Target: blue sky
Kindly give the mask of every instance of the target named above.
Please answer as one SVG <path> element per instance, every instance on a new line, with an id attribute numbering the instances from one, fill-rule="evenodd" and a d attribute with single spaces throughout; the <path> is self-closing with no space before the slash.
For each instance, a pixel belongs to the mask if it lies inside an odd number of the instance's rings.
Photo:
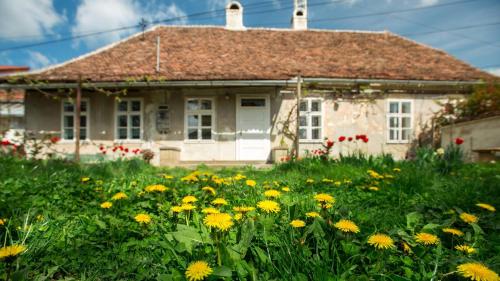
<path id="1" fill-rule="evenodd" d="M 456 57 L 478 67 L 500 75 L 500 0 L 309 0 L 309 28 L 389 31 L 404 35 L 414 40 L 446 51 Z M 179 1 L 157 0 L 0 0 L 0 50 L 17 46 L 37 43 L 101 31 L 136 25 L 143 18 L 150 21 L 183 17 L 167 24 L 210 25 L 224 25 L 225 17 L 222 13 L 212 13 L 201 16 L 189 16 L 196 13 L 222 9 L 226 5 L 226 0 L 185 0 Z M 83 54 L 139 31 L 137 28 L 123 30 L 46 45 L 7 51 L 0 51 L 0 64 L 28 65 L 34 69 L 61 62 Z M 243 0 L 244 12 L 244 24 L 248 27 L 270 27 L 289 28 L 292 11 L 293 0 Z M 402 12 L 372 16 L 357 16 L 381 12 L 406 10 L 404 9 L 420 8 L 410 12 Z M 463 27 L 471 28 L 456 30 Z"/>

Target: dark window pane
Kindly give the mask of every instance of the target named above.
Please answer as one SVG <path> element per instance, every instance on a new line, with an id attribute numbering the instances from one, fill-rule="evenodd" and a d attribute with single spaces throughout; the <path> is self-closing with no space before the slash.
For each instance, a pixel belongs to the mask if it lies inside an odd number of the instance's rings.
<path id="1" fill-rule="evenodd" d="M 403 117 L 402 120 L 402 128 L 410 128 L 411 126 L 411 118 L 409 117 Z"/>
<path id="2" fill-rule="evenodd" d="M 320 139 L 321 131 L 321 129 L 312 129 L 311 131 L 312 135 L 311 138 L 315 140 L 316 140 Z"/>
<path id="3" fill-rule="evenodd" d="M 86 101 L 82 101 L 81 103 L 81 107 L 80 108 L 81 112 L 86 112 L 87 110 L 87 103 Z"/>
<path id="4" fill-rule="evenodd" d="M 196 139 L 194 140 L 198 139 L 198 130 L 196 129 L 188 129 L 188 139 Z"/>
<path id="5" fill-rule="evenodd" d="M 299 139 L 307 139 L 307 133 L 306 129 L 300 129 L 299 132 Z"/>
<path id="6" fill-rule="evenodd" d="M 411 113 L 411 103 L 409 102 L 404 102 L 400 105 L 402 105 L 402 113 Z"/>
<path id="7" fill-rule="evenodd" d="M 314 112 L 320 112 L 321 110 L 321 101 L 311 101 L 311 111 Z"/>
<path id="8" fill-rule="evenodd" d="M 389 123 L 390 128 L 397 128 L 399 127 L 399 123 L 398 120 L 400 120 L 396 117 L 390 117 L 390 125 Z"/>
<path id="9" fill-rule="evenodd" d="M 321 125 L 321 117 L 319 116 L 313 116 L 311 117 L 311 121 L 312 125 L 310 126 L 316 127 L 320 127 Z"/>
<path id="10" fill-rule="evenodd" d="M 72 103 L 66 102 L 64 102 L 64 112 L 72 112 L 74 111 L 74 107 Z"/>
<path id="11" fill-rule="evenodd" d="M 202 139 L 207 140 L 207 139 L 211 139 L 211 129 L 202 129 L 201 132 L 202 130 L 201 134 L 202 132 Z"/>
<path id="12" fill-rule="evenodd" d="M 81 128 L 80 131 L 80 139 L 83 140 L 87 139 L 87 133 L 86 135 L 87 130 L 85 128 Z"/>
<path id="13" fill-rule="evenodd" d="M 302 126 L 307 126 L 307 117 L 305 116 L 300 116 L 299 121 L 299 125 Z"/>
<path id="14" fill-rule="evenodd" d="M 70 140 L 73 139 L 73 129 L 64 129 L 64 134 L 63 138 L 66 139 Z"/>
<path id="15" fill-rule="evenodd" d="M 187 109 L 190 110 L 197 110 L 198 108 L 198 100 L 188 100 L 187 105 Z"/>
<path id="16" fill-rule="evenodd" d="M 402 130 L 402 140 L 409 140 L 410 138 L 410 134 L 411 130 L 409 129 L 406 129 Z"/>
<path id="17" fill-rule="evenodd" d="M 118 103 L 118 111 L 125 112 L 127 111 L 127 103 L 128 105 L 127 101 L 122 101 Z"/>
<path id="18" fill-rule="evenodd" d="M 121 127 L 126 127 L 127 125 L 127 116 L 125 115 L 120 115 L 122 116 L 118 116 L 118 126 Z"/>
<path id="19" fill-rule="evenodd" d="M 131 116 L 130 117 L 132 126 L 135 127 L 140 127 L 141 124 L 140 115 L 133 115 Z"/>
<path id="20" fill-rule="evenodd" d="M 69 116 L 68 115 L 64 116 L 64 127 L 73 127 L 74 119 L 73 121 L 73 116 Z"/>
<path id="21" fill-rule="evenodd" d="M 87 125 L 87 120 L 86 116 L 80 116 L 80 127 L 86 127 Z"/>
<path id="22" fill-rule="evenodd" d="M 399 130 L 390 130 L 390 134 L 389 139 L 392 140 L 398 140 L 399 138 Z"/>
<path id="23" fill-rule="evenodd" d="M 118 139 L 127 139 L 127 129 L 125 128 L 122 128 L 118 129 Z"/>
<path id="24" fill-rule="evenodd" d="M 244 107 L 264 107 L 266 106 L 265 99 L 242 99 L 241 102 L 241 106 Z"/>
<path id="25" fill-rule="evenodd" d="M 389 112 L 392 113 L 399 113 L 399 103 L 397 102 L 391 102 L 390 104 L 390 108 Z"/>
<path id="26" fill-rule="evenodd" d="M 139 101 L 132 101 L 131 104 L 131 111 L 140 111 L 141 109 L 141 102 Z"/>
<path id="27" fill-rule="evenodd" d="M 211 115 L 203 115 L 202 118 L 202 126 L 211 126 L 212 120 L 212 119 Z"/>
<path id="28" fill-rule="evenodd" d="M 131 131 L 131 139 L 140 139 L 140 128 L 132 128 Z"/>
<path id="29" fill-rule="evenodd" d="M 307 111 L 307 101 L 303 101 L 301 102 L 300 103 L 300 111 Z"/>
<path id="30" fill-rule="evenodd" d="M 210 100 L 201 100 L 201 109 L 204 110 L 211 110 L 212 108 L 212 101 Z"/>
<path id="31" fill-rule="evenodd" d="M 198 118 L 199 120 L 199 116 L 197 115 L 188 115 L 188 127 L 197 127 L 199 123 Z"/>

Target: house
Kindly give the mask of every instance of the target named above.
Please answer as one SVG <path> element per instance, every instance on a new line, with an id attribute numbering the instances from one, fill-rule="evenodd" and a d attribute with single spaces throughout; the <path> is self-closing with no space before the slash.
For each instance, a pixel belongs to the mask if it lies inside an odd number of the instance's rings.
<path id="1" fill-rule="evenodd" d="M 0 88 L 26 88 L 26 128 L 35 132 L 50 132 L 60 134 L 59 148 L 69 154 L 74 150 L 78 115 L 74 97 L 81 92 L 80 148 L 82 155 L 99 153 L 99 147 L 122 145 L 132 148 L 150 149 L 155 152 L 154 164 L 169 164 L 181 162 L 272 161 L 273 149 L 283 147 L 292 150 L 297 114 L 299 118 L 299 149 L 301 153 L 319 148 L 325 137 L 337 141 L 340 136 L 368 135 L 369 141 L 345 142 L 334 144 L 334 154 L 360 150 L 366 153 L 391 153 L 397 158 L 404 158 L 408 150 L 432 124 L 433 113 L 441 109 L 439 103 L 467 95 L 474 85 L 493 77 L 439 50 L 435 49 L 386 31 L 377 32 L 307 29 L 307 6 L 297 0 L 290 29 L 247 28 L 243 24 L 243 6 L 235 0 L 226 6 L 226 26 L 158 26 L 64 63 L 18 76 L 16 82 L 1 81 Z"/>
<path id="2" fill-rule="evenodd" d="M 23 129 L 24 125 L 24 90 L 20 89 L 14 89 L 9 91 L 0 89 L 0 133 L 11 129 L 18 130 Z M 29 70 L 29 67 L 24 66 L 20 66 L 0 65 L 0 76 L 7 75 L 18 72 L 24 72 Z"/>

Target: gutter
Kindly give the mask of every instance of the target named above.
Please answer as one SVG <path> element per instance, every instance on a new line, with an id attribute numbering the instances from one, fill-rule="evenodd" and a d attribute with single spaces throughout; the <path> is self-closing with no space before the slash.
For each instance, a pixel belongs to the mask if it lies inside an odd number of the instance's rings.
<path id="1" fill-rule="evenodd" d="M 129 87 L 133 88 L 148 87 L 207 87 L 226 86 L 230 87 L 247 86 L 293 86 L 297 84 L 297 78 L 285 80 L 211 80 L 173 81 L 131 82 L 86 82 L 82 83 L 82 88 L 120 88 Z M 420 87 L 431 86 L 447 86 L 451 87 L 470 86 L 484 84 L 484 81 L 444 81 L 404 80 L 370 79 L 347 79 L 325 78 L 302 78 L 303 83 L 314 83 L 326 85 L 348 85 L 371 84 L 372 86 L 387 85 L 412 86 Z M 0 84 L 0 89 L 48 89 L 71 88 L 77 88 L 78 83 L 74 82 L 66 83 L 52 83 L 30 84 L 10 84 L 6 83 Z"/>

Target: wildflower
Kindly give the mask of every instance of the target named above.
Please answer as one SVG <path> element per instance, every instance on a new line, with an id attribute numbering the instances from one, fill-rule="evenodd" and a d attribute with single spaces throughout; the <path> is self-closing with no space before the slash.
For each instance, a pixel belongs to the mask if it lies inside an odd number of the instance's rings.
<path id="1" fill-rule="evenodd" d="M 208 264 L 204 261 L 198 261 L 191 263 L 188 267 L 185 273 L 186 278 L 190 281 L 197 281 L 202 280 L 209 276 L 213 271 Z"/>
<path id="2" fill-rule="evenodd" d="M 342 231 L 342 232 L 346 232 L 349 233 L 349 232 L 353 233 L 357 233 L 359 232 L 359 228 L 353 221 L 343 219 L 334 224 L 334 227 Z"/>
<path id="3" fill-rule="evenodd" d="M 439 148 L 436 150 L 436 154 L 442 156 L 440 155 L 444 155 L 445 151 L 443 148 Z"/>
<path id="4" fill-rule="evenodd" d="M 416 242 L 426 245 L 435 245 L 439 243 L 439 238 L 435 235 L 423 232 L 416 234 L 415 237 Z"/>
<path id="5" fill-rule="evenodd" d="M 379 188 L 375 186 L 371 186 L 367 189 L 374 191 L 379 191 Z"/>
<path id="6" fill-rule="evenodd" d="M 255 187 L 256 185 L 256 181 L 252 180 L 246 180 L 246 185 L 250 187 Z"/>
<path id="7" fill-rule="evenodd" d="M 335 180 L 334 185 L 338 187 L 339 185 L 340 187 L 342 183 L 341 182 L 341 181 L 336 181 Z"/>
<path id="8" fill-rule="evenodd" d="M 373 235 L 369 236 L 368 243 L 378 249 L 384 249 L 395 248 L 394 243 L 392 238 L 387 235 L 383 234 L 375 234 Z"/>
<path id="9" fill-rule="evenodd" d="M 210 207 L 202 209 L 202 213 L 209 214 L 220 213 L 220 211 L 212 207 Z"/>
<path id="10" fill-rule="evenodd" d="M 141 213 L 141 214 L 136 215 L 134 218 L 138 223 L 143 224 L 149 224 L 151 221 L 151 219 L 150 215 Z"/>
<path id="11" fill-rule="evenodd" d="M 465 222 L 470 224 L 472 223 L 476 223 L 478 220 L 478 218 L 474 215 L 463 212 L 463 213 L 460 214 L 460 218 Z"/>
<path id="12" fill-rule="evenodd" d="M 312 184 L 314 183 L 314 179 L 309 178 L 305 181 L 307 182 L 305 183 Z"/>
<path id="13" fill-rule="evenodd" d="M 145 188 L 146 192 L 151 192 L 149 193 L 156 192 L 164 192 L 168 190 L 168 188 L 163 185 L 151 185 Z"/>
<path id="14" fill-rule="evenodd" d="M 41 214 L 40 214 L 36 216 L 36 220 L 39 222 L 44 220 L 44 216 Z"/>
<path id="15" fill-rule="evenodd" d="M 321 203 L 335 203 L 335 201 L 334 197 L 328 194 L 322 193 L 315 195 L 314 198 L 317 201 Z"/>
<path id="16" fill-rule="evenodd" d="M 196 207 L 194 205 L 190 204 L 182 204 L 181 207 L 183 211 L 190 211 L 195 209 Z"/>
<path id="17" fill-rule="evenodd" d="M 234 215 L 234 219 L 237 221 L 239 221 L 243 218 L 243 214 L 242 213 L 238 213 Z"/>
<path id="18" fill-rule="evenodd" d="M 403 249 L 404 252 L 408 254 L 412 253 L 411 247 L 407 243 L 403 241 L 402 243 Z"/>
<path id="19" fill-rule="evenodd" d="M 464 234 L 463 232 L 457 229 L 449 228 L 443 228 L 442 231 L 446 233 L 449 233 L 455 236 L 463 236 Z"/>
<path id="20" fill-rule="evenodd" d="M 308 217 L 312 218 L 319 217 L 320 217 L 320 214 L 316 212 L 309 212 L 305 214 L 307 218 Z"/>
<path id="21" fill-rule="evenodd" d="M 82 177 L 81 180 L 82 183 L 85 183 L 91 180 L 90 179 L 89 177 Z"/>
<path id="22" fill-rule="evenodd" d="M 458 138 L 454 138 L 456 139 L 454 140 L 456 145 L 460 145 L 463 144 L 464 140 L 462 138 L 456 137 Z"/>
<path id="23" fill-rule="evenodd" d="M 0 248 L 0 259 L 11 258 L 15 257 L 23 253 L 27 249 L 26 246 L 22 245 L 10 245 L 12 246 L 7 246 Z"/>
<path id="24" fill-rule="evenodd" d="M 172 179 L 175 177 L 171 175 L 164 174 L 163 177 L 165 179 Z"/>
<path id="25" fill-rule="evenodd" d="M 467 254 L 472 254 L 476 252 L 476 249 L 468 245 L 464 244 L 460 245 L 455 246 L 455 249 L 459 251 L 463 252 Z"/>
<path id="26" fill-rule="evenodd" d="M 243 213 L 244 214 L 251 211 L 255 210 L 255 208 L 254 207 L 242 206 L 236 206 L 238 207 L 233 207 L 233 210 L 237 212 Z"/>
<path id="27" fill-rule="evenodd" d="M 6 221 L 6 219 L 0 219 L 0 225 L 5 225 Z"/>
<path id="28" fill-rule="evenodd" d="M 290 192 L 290 188 L 288 187 L 283 187 L 281 190 L 285 192 Z"/>
<path id="29" fill-rule="evenodd" d="M 215 213 L 213 214 L 209 214 L 205 217 L 203 221 L 206 226 L 210 228 L 215 228 L 222 231 L 227 231 L 233 224 L 232 219 L 230 215 L 226 213 Z"/>
<path id="30" fill-rule="evenodd" d="M 499 278 L 498 274 L 491 270 L 487 267 L 479 263 L 473 262 L 471 263 L 465 263 L 458 266 L 457 267 L 457 271 L 464 277 L 474 281 L 497 281 L 500 279 Z"/>
<path id="31" fill-rule="evenodd" d="M 104 202 L 99 206 L 104 209 L 108 209 L 112 207 L 113 204 L 111 202 L 105 201 L 107 202 Z"/>
<path id="32" fill-rule="evenodd" d="M 196 197 L 195 197 L 191 195 L 187 195 L 189 196 L 185 196 L 182 200 L 183 203 L 192 203 L 197 201 Z"/>
<path id="33" fill-rule="evenodd" d="M 174 206 L 169 209 L 174 213 L 179 213 L 183 211 L 183 210 L 182 206 Z"/>
<path id="34" fill-rule="evenodd" d="M 334 141 L 328 140 L 326 142 L 326 146 L 327 148 L 331 148 L 334 144 Z"/>
<path id="35" fill-rule="evenodd" d="M 393 171 L 396 172 L 401 172 L 401 169 L 399 168 L 394 168 Z"/>
<path id="36" fill-rule="evenodd" d="M 113 195 L 111 199 L 116 201 L 117 200 L 125 199 L 129 197 L 123 192 L 119 192 L 117 193 L 114 195 Z"/>
<path id="37" fill-rule="evenodd" d="M 202 190 L 207 192 L 213 195 L 216 195 L 216 193 L 215 189 L 209 186 L 206 186 L 202 188 Z"/>
<path id="38" fill-rule="evenodd" d="M 346 137 L 344 136 L 340 136 L 338 139 L 339 142 L 342 142 L 346 140 Z"/>
<path id="39" fill-rule="evenodd" d="M 259 202 L 258 201 L 257 207 L 261 209 L 267 213 L 276 213 L 280 211 L 280 207 L 278 203 L 274 201 L 268 200 L 264 200 Z"/>
<path id="40" fill-rule="evenodd" d="M 228 202 L 223 198 L 216 198 L 216 199 L 212 201 L 212 204 L 217 205 L 228 205 Z"/>
<path id="41" fill-rule="evenodd" d="M 479 203 L 475 205 L 481 208 L 485 209 L 489 211 L 494 212 L 496 211 L 495 207 L 494 207 L 491 205 L 484 203 Z"/>
<path id="42" fill-rule="evenodd" d="M 239 174 L 237 174 L 237 175 L 233 177 L 235 181 L 241 180 L 246 178 L 246 176 Z"/>
<path id="43" fill-rule="evenodd" d="M 282 194 L 277 190 L 271 189 L 266 191 L 265 190 L 264 195 L 266 197 L 277 198 Z"/>
<path id="44" fill-rule="evenodd" d="M 300 228 L 305 227 L 305 222 L 301 220 L 292 220 L 290 223 L 291 226 L 295 228 Z"/>

